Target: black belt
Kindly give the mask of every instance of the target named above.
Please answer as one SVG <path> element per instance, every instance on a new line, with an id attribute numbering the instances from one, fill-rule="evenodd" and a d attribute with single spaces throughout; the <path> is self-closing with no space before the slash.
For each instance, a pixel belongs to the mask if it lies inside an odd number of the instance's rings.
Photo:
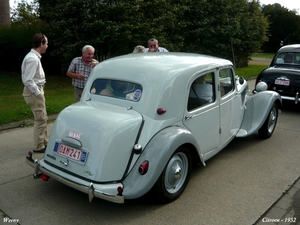
<path id="1" fill-rule="evenodd" d="M 85 88 L 80 88 L 75 86 L 76 89 L 83 90 Z"/>

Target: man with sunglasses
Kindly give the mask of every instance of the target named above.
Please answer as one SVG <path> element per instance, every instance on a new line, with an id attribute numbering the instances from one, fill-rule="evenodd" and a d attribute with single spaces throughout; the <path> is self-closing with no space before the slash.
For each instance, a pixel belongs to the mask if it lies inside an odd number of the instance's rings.
<path id="1" fill-rule="evenodd" d="M 162 47 L 159 47 L 158 44 L 158 40 L 154 38 L 152 38 L 148 40 L 148 48 L 146 48 L 146 52 L 169 52 L 168 50 Z"/>
<path id="2" fill-rule="evenodd" d="M 23 94 L 22 94 L 24 98 L 26 103 L 30 106 L 34 116 L 34 139 L 33 152 L 40 153 L 44 153 L 48 142 L 47 129 L 47 120 L 48 120 L 45 102 L 44 91 L 44 86 L 46 82 L 45 75 L 41 62 L 41 54 L 45 53 L 48 46 L 48 40 L 46 36 L 42 33 L 38 33 L 33 36 L 32 43 L 32 48 L 30 52 L 26 55 L 22 63 L 21 69 L 22 75 L 22 81 L 24 85 Z"/>

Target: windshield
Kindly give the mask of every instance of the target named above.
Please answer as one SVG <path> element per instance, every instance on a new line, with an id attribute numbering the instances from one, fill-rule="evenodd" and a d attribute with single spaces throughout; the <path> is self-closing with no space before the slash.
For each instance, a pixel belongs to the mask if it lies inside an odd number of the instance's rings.
<path id="1" fill-rule="evenodd" d="M 300 53 L 296 52 L 292 53 L 294 52 L 284 52 L 280 54 L 279 54 L 276 59 L 275 62 L 277 64 L 300 64 Z"/>
<path id="2" fill-rule="evenodd" d="M 92 94 L 105 96 L 110 97 L 123 99 L 133 101 L 139 101 L 142 95 L 142 86 L 138 84 L 125 81 L 116 80 L 104 79 L 96 79 L 91 87 L 90 92 Z"/>

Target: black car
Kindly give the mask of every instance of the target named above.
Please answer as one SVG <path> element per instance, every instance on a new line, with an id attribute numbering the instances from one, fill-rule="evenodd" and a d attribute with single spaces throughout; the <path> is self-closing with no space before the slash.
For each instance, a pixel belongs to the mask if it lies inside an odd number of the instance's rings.
<path id="1" fill-rule="evenodd" d="M 256 79 L 256 84 L 262 81 L 266 83 L 268 90 L 272 90 L 278 92 L 283 100 L 294 102 L 297 104 L 300 99 L 299 92 L 300 94 L 300 44 L 294 44 L 292 45 L 287 45 L 280 48 L 273 58 L 269 67 L 265 69 L 260 73 Z"/>

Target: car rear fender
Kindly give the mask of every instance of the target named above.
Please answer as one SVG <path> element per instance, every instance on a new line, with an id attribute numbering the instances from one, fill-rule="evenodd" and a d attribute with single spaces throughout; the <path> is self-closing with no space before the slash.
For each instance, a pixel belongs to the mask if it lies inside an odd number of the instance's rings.
<path id="1" fill-rule="evenodd" d="M 135 165 L 130 172 L 127 177 L 123 180 L 124 188 L 123 194 L 126 199 L 130 199 L 137 198 L 143 195 L 149 191 L 155 183 L 161 174 L 167 163 L 171 157 L 174 152 L 181 146 L 185 144 L 189 144 L 194 145 L 195 149 L 199 149 L 197 142 L 191 132 L 184 128 L 180 127 L 173 126 L 164 129 L 157 133 L 150 141 L 147 145 L 142 152 Z M 149 161 L 149 166 L 147 174 L 141 175 L 138 171 L 139 167 L 145 160 Z M 205 165 L 201 152 L 197 151 L 201 162 Z"/>
<path id="2" fill-rule="evenodd" d="M 280 109 L 282 102 L 280 95 L 276 92 L 272 91 L 262 91 L 264 92 L 259 92 L 248 97 L 245 104 L 245 111 L 243 121 L 240 129 L 236 136 L 237 137 L 243 137 L 248 136 L 254 133 L 260 129 L 260 128 L 264 123 L 275 101 Z"/>

